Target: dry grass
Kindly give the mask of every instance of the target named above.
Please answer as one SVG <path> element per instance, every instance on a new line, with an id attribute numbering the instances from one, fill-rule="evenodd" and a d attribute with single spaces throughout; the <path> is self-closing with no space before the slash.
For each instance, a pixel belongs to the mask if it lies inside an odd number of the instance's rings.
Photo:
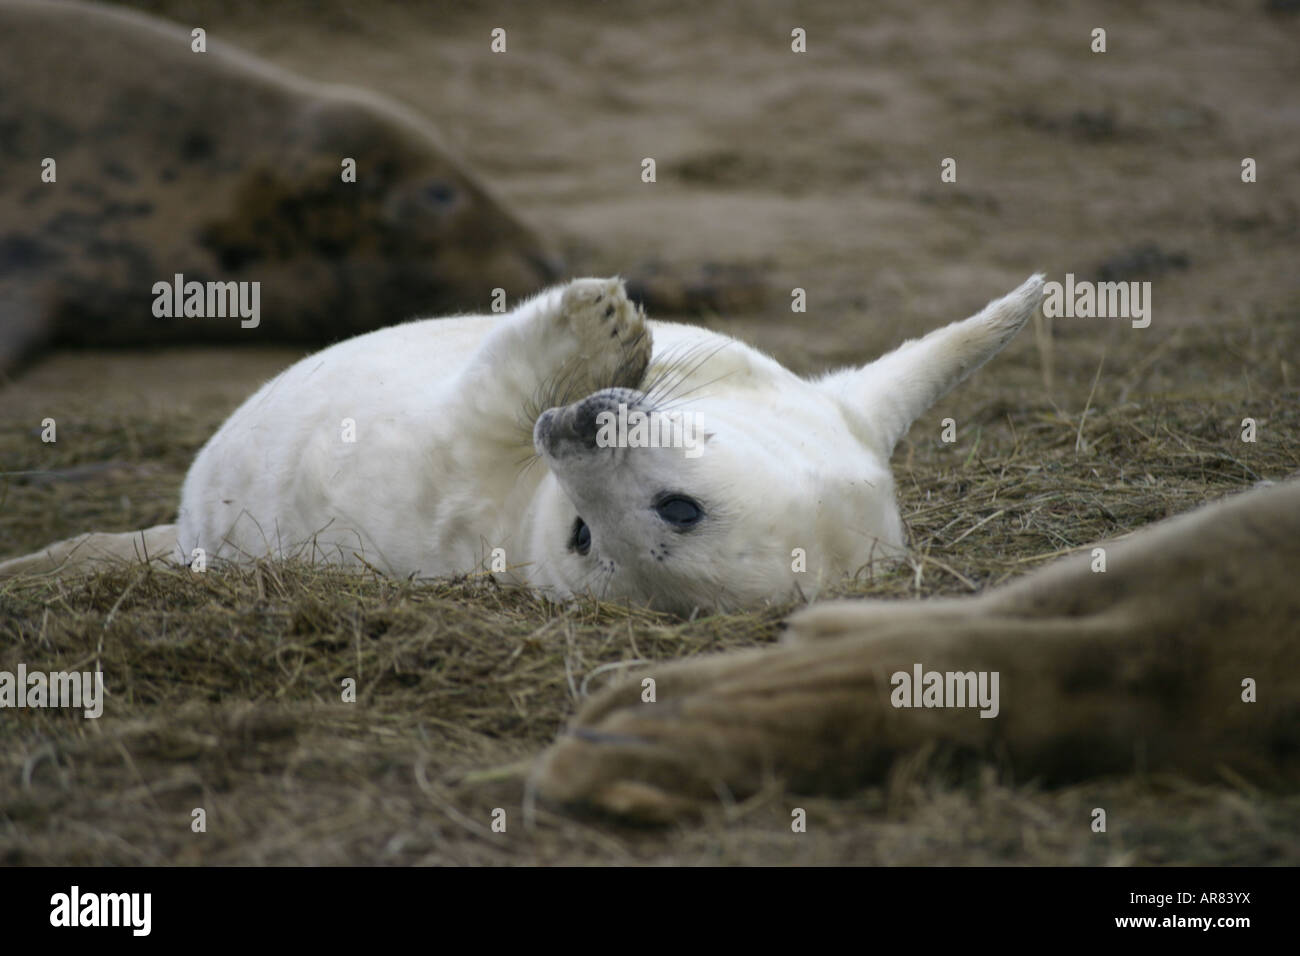
<path id="1" fill-rule="evenodd" d="M 8 864 L 361 863 L 1287 863 L 1300 863 L 1300 801 L 1235 780 L 1207 788 L 1168 778 L 1107 780 L 1054 792 L 992 775 L 956 783 L 919 760 L 847 800 L 808 799 L 774 791 L 678 830 L 638 831 L 541 812 L 525 827 L 517 765 L 547 743 L 570 715 L 584 682 L 600 683 L 618 662 L 675 658 L 770 642 L 787 607 L 683 621 L 593 600 L 562 607 L 482 580 L 407 582 L 294 565 L 265 564 L 198 575 L 161 568 L 117 568 L 83 580 L 32 580 L 0 586 L 0 670 L 103 668 L 109 695 L 104 716 L 93 722 L 67 711 L 0 711 L 0 861 Z M 1280 318 L 1225 328 L 1187 329 L 1159 340 L 1159 350 L 1096 370 L 1106 343 L 1080 336 L 1059 352 L 1053 392 L 1043 389 L 1041 359 L 1027 339 L 916 425 L 895 459 L 902 506 L 917 555 L 914 565 L 836 590 L 885 598 L 924 597 L 990 586 L 1093 539 L 1117 535 L 1261 480 L 1278 480 L 1300 469 L 1300 408 L 1284 356 L 1300 354 L 1296 326 Z M 102 415 L 58 448 L 42 445 L 16 413 L 0 423 L 0 452 L 11 473 L 4 491 L 2 541 L 7 554 L 92 526 L 107 530 L 166 517 L 187 458 L 231 403 L 212 402 L 192 415 L 101 402 Z M 790 834 L 789 807 L 809 809 L 810 833 Z M 1260 424 L 1258 444 L 1240 442 L 1239 421 L 1248 414 Z M 957 444 L 939 442 L 940 421 L 951 414 L 960 424 Z M 1107 807 L 1110 833 L 1090 833 L 1089 811 Z M 190 832 L 194 807 L 208 811 L 208 833 Z M 29 390 L 14 407 L 27 416 L 43 399 Z M 507 833 L 490 832 L 491 811 L 506 810 Z M 341 681 L 356 679 L 356 703 L 340 702 Z"/>

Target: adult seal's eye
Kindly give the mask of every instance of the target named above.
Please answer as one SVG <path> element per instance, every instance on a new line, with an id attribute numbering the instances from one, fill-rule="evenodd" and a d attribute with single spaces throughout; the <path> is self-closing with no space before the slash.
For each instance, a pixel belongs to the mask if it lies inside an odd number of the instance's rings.
<path id="1" fill-rule="evenodd" d="M 589 553 L 591 542 L 590 530 L 581 517 L 576 517 L 568 544 L 568 549 L 584 556 Z"/>
<path id="2" fill-rule="evenodd" d="M 679 529 L 691 527 L 700 521 L 703 516 L 703 511 L 697 502 L 685 496 L 675 495 L 664 498 L 656 503 L 654 508 L 661 519 Z"/>
<path id="3" fill-rule="evenodd" d="M 435 180 L 425 186 L 422 193 L 424 201 L 432 207 L 441 209 L 449 207 L 454 204 L 457 198 L 457 192 L 454 186 L 444 181 Z"/>

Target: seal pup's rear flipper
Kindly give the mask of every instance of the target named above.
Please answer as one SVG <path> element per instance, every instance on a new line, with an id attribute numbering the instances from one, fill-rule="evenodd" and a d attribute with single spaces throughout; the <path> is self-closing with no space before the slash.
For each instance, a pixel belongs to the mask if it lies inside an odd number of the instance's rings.
<path id="1" fill-rule="evenodd" d="M 138 531 L 121 533 L 87 533 L 52 544 L 37 552 L 0 562 L 0 580 L 22 575 L 69 574 L 84 573 L 100 569 L 116 562 L 134 563 L 161 560 L 170 562 L 176 559 L 177 527 L 173 524 L 165 524 Z"/>
<path id="2" fill-rule="evenodd" d="M 977 314 L 910 341 L 865 367 L 832 373 L 819 384 L 838 397 L 852 420 L 856 421 L 884 454 L 889 454 L 912 422 L 961 381 L 999 352 L 1014 336 L 1040 306 L 1044 276 L 1036 273 L 1010 294 L 991 302 Z"/>

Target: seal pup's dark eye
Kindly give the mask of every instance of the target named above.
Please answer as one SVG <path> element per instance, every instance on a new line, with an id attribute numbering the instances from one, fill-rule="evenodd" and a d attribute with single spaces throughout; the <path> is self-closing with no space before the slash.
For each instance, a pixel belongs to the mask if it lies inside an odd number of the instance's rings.
<path id="1" fill-rule="evenodd" d="M 591 542 L 590 530 L 581 517 L 576 517 L 568 544 L 568 549 L 584 556 L 589 553 Z"/>
<path id="2" fill-rule="evenodd" d="M 698 503 L 688 497 L 680 495 L 670 495 L 662 498 L 655 503 L 654 508 L 661 519 L 679 529 L 684 529 L 692 526 L 700 521 L 704 513 Z"/>

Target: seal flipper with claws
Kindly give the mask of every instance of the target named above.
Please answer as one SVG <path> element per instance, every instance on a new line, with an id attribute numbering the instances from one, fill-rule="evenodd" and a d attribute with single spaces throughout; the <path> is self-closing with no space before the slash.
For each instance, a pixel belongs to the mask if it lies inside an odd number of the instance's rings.
<path id="1" fill-rule="evenodd" d="M 1108 573 L 1092 573 L 1087 551 L 977 597 L 925 602 L 836 602 L 813 606 L 791 619 L 792 642 L 779 648 L 720 655 L 645 672 L 656 679 L 658 703 L 642 703 L 639 679 L 608 688 L 591 700 L 534 769 L 533 786 L 548 801 L 656 822 L 698 811 L 726 793 L 743 798 L 776 776 L 795 792 L 836 792 L 881 778 L 897 758 L 935 745 L 1004 762 L 1018 778 L 1062 782 L 1143 769 L 1206 778 L 1229 772 L 1266 787 L 1300 781 L 1300 593 L 1292 579 L 1300 561 L 1300 480 L 1244 493 L 1107 544 Z M 920 663 L 928 671 L 1000 673 L 1000 711 L 994 720 L 964 708 L 894 708 L 890 676 Z M 1243 701 L 1243 681 L 1256 681 L 1258 702 Z"/>

